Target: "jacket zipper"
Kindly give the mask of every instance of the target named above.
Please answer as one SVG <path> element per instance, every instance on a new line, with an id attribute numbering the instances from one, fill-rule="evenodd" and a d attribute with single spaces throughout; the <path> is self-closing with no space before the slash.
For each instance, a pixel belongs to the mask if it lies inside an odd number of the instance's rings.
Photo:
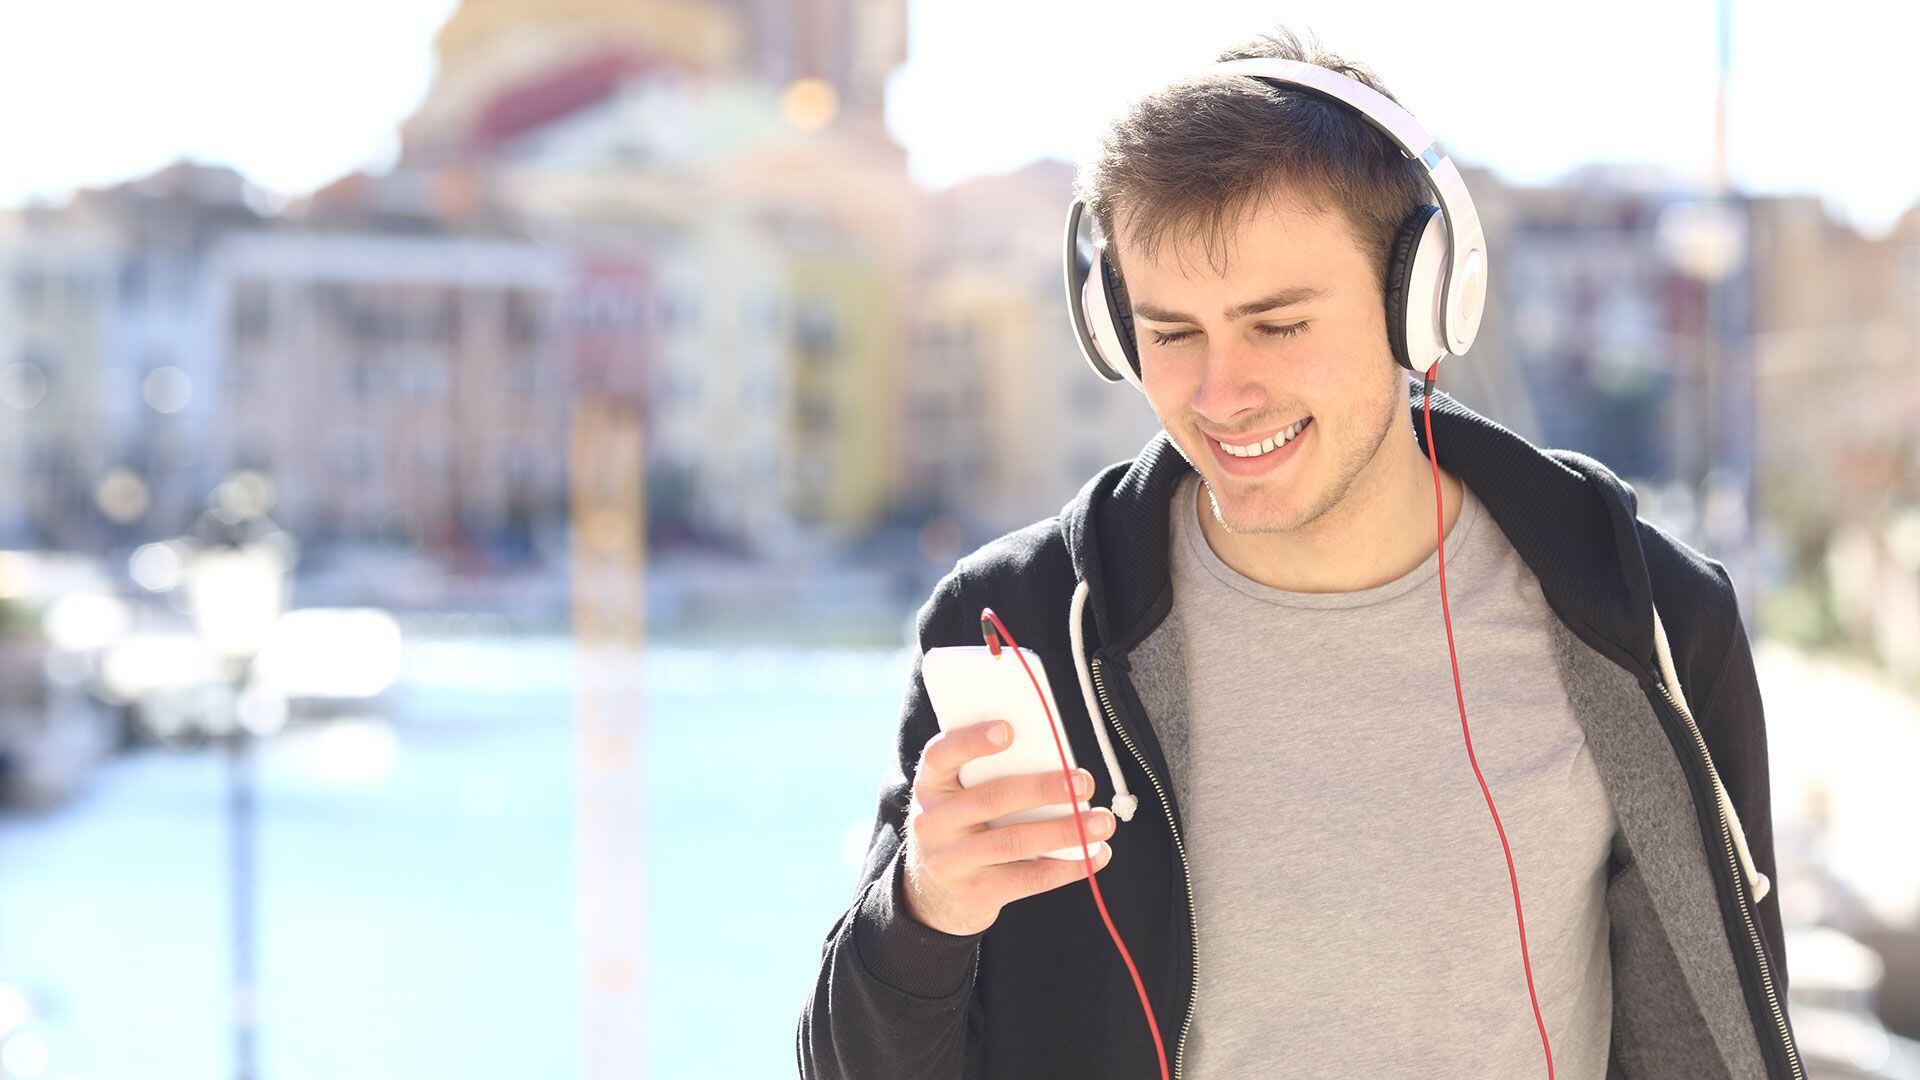
<path id="1" fill-rule="evenodd" d="M 1197 987 L 1198 932 L 1191 877 L 1184 845 L 1168 799 L 1159 779 L 1120 722 L 1106 694 L 1102 674 L 1102 658 L 1096 657 L 1090 661 L 1091 672 L 1098 699 L 1109 720 L 1154 786 L 1166 815 L 1179 856 L 1189 904 L 1189 920 L 1192 937 L 1189 996 L 1173 1059 L 1172 1078 L 1178 1080 L 1181 1074 L 1182 1055 L 1192 1016 Z"/>
<path id="2" fill-rule="evenodd" d="M 1805 1075 L 1786 1024 L 1754 918 L 1748 903 L 1743 872 L 1738 861 L 1725 811 L 1716 795 L 1713 801 L 1719 821 L 1723 847 L 1730 869 L 1735 893 L 1759 969 L 1763 987 L 1793 1077 L 1797 1080 L 1805 1080 Z M 1701 733 L 1684 702 L 1678 699 L 1657 676 L 1654 684 L 1661 695 L 1684 721 L 1691 735 L 1712 784 L 1718 789 L 1720 782 Z"/>

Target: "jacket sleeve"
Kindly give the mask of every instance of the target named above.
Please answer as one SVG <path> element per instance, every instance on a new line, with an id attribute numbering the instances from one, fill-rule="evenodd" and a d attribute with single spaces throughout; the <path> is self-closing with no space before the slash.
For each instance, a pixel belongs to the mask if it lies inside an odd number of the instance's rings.
<path id="1" fill-rule="evenodd" d="M 826 936 L 817 978 L 798 1022 L 797 1043 L 799 1074 L 805 1080 L 961 1080 L 966 1068 L 966 1045 L 980 934 L 953 935 L 923 924 L 910 915 L 903 904 L 905 827 L 921 750 L 939 729 L 921 674 L 921 660 L 927 648 L 966 643 L 969 630 L 978 641 L 978 612 L 969 620 L 961 600 L 957 569 L 943 578 L 917 614 L 912 668 L 897 731 L 896 754 L 880 788 L 877 819 L 855 898 Z"/>
<path id="2" fill-rule="evenodd" d="M 1754 865 L 1774 884 L 1754 910 L 1769 953 L 1773 980 L 1784 1003 L 1788 983 L 1779 882 L 1776 866 L 1765 717 L 1753 657 L 1730 575 L 1718 560 L 1707 560 L 1730 599 L 1725 620 L 1704 655 L 1719 655 L 1716 674 L 1700 684 L 1706 688 L 1702 699 L 1703 734 L 1714 737 L 1714 760 L 1740 821 Z"/>

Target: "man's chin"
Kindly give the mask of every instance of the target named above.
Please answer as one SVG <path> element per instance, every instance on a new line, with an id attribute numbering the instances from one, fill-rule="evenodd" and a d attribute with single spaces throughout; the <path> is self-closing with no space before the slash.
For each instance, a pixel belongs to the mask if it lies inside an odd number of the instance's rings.
<path id="1" fill-rule="evenodd" d="M 1201 494 L 1201 512 L 1229 532 L 1240 534 L 1286 531 L 1293 527 L 1293 516 L 1297 511 L 1291 500 L 1282 493 L 1262 490 L 1256 478 L 1249 491 L 1249 482 L 1237 477 L 1224 477 L 1224 487 L 1215 487 L 1211 478 L 1204 478 L 1207 484 Z"/>

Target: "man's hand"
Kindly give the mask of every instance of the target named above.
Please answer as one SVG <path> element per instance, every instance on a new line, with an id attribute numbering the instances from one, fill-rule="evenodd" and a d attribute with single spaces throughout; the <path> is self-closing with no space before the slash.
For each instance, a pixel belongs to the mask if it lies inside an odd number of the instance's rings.
<path id="1" fill-rule="evenodd" d="M 1076 770 L 1076 791 L 1069 796 L 1066 779 L 1057 773 L 1003 777 L 968 789 L 961 786 L 958 772 L 964 762 L 1006 749 L 990 737 L 1011 738 L 1013 728 L 1003 721 L 989 721 L 938 733 L 923 746 L 906 827 L 904 896 L 909 914 L 925 925 L 959 936 L 977 933 L 991 927 L 1006 904 L 1086 877 L 1086 861 L 1028 857 L 1080 844 L 1080 835 L 1073 816 L 989 829 L 985 823 L 1003 816 L 1052 803 L 1071 804 L 1092 794 L 1093 778 L 1085 769 Z M 1113 813 L 1096 807 L 1084 815 L 1096 872 L 1109 862 L 1112 848 L 1100 842 L 1114 833 Z"/>

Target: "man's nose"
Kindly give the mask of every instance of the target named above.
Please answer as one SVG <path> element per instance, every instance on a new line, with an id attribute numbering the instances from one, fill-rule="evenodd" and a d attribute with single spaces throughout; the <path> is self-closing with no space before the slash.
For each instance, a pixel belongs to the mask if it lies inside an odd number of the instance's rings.
<path id="1" fill-rule="evenodd" d="M 1203 372 L 1193 403 L 1197 411 L 1219 423 L 1230 422 L 1229 418 L 1250 406 L 1257 406 L 1263 395 L 1260 385 L 1261 359 L 1254 344 L 1232 335 L 1220 335 L 1208 339 Z"/>

